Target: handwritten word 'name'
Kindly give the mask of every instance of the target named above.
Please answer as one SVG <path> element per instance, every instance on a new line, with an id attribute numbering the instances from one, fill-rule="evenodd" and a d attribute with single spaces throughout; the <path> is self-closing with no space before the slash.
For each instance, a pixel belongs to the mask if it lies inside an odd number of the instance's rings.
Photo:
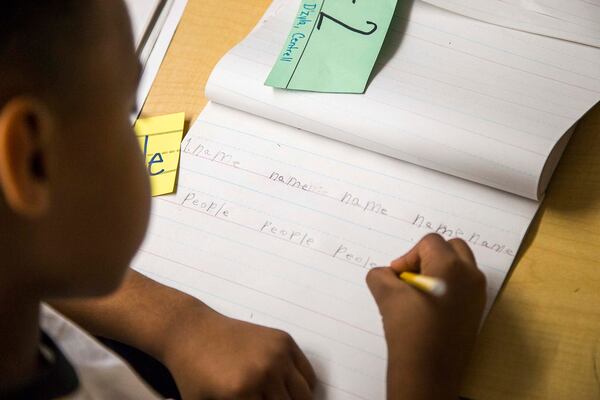
<path id="1" fill-rule="evenodd" d="M 204 144 L 196 144 L 192 145 L 192 138 L 187 138 L 183 150 L 184 153 L 193 155 L 193 156 L 206 159 L 210 161 L 230 165 L 236 168 L 240 168 L 240 162 L 234 159 L 232 155 L 228 153 L 221 150 L 214 150 L 210 148 Z"/>
<path id="2" fill-rule="evenodd" d="M 366 212 L 369 212 L 386 216 L 388 215 L 388 209 L 385 208 L 379 203 L 371 200 L 367 201 L 362 200 L 358 197 L 346 191 L 340 200 L 340 201 L 345 204 L 357 207 Z"/>
<path id="3" fill-rule="evenodd" d="M 327 194 L 321 187 L 317 186 L 313 186 L 312 184 L 304 183 L 294 176 L 286 176 L 274 171 L 269 177 L 270 180 L 275 181 L 294 188 L 302 190 L 322 194 Z"/>
<path id="4" fill-rule="evenodd" d="M 413 221 L 412 225 L 418 228 L 428 230 L 448 238 L 461 238 L 471 245 L 483 247 L 494 252 L 511 256 L 515 256 L 515 251 L 504 244 L 490 241 L 483 239 L 478 232 L 468 233 L 457 227 L 451 227 L 443 223 L 436 223 L 428 220 L 424 215 L 418 214 Z"/>

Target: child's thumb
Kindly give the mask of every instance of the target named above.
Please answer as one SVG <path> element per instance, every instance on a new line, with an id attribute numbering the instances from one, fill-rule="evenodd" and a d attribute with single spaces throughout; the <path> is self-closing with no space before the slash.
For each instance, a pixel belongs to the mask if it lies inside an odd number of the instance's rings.
<path id="1" fill-rule="evenodd" d="M 382 300 L 386 298 L 387 296 L 399 282 L 399 279 L 396 273 L 390 267 L 377 267 L 370 270 L 366 277 L 366 281 L 369 288 L 379 307 Z"/>

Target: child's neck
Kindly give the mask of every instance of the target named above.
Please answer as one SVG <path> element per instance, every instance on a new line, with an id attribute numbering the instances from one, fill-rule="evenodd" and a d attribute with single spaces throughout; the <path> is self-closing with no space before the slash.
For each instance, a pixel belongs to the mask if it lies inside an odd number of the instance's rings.
<path id="1" fill-rule="evenodd" d="M 39 323 L 39 313 L 40 303 L 35 294 L 14 285 L 9 286 L 0 282 L 0 355 L 0 391 L 8 389 L 22 384 L 35 375 L 39 364 L 39 340 L 40 336 Z"/>

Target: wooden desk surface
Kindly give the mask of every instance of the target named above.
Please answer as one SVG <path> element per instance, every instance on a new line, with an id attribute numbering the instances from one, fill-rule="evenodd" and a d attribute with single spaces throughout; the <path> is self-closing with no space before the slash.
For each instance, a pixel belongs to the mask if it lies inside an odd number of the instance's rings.
<path id="1" fill-rule="evenodd" d="M 484 326 L 464 386 L 463 395 L 475 399 L 600 399 L 600 106 L 596 106 L 582 121 L 570 143 L 549 188 L 546 199 L 523 244 L 517 263 Z M 188 120 L 193 121 L 205 105 L 204 86 L 210 72 L 222 55 L 245 36 L 261 17 L 271 0 L 189 0 L 188 7 L 143 111 L 144 116 L 185 111 Z"/>

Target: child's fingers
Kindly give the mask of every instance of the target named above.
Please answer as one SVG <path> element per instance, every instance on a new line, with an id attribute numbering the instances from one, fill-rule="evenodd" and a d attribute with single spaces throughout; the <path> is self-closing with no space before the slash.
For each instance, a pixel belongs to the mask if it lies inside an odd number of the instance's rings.
<path id="1" fill-rule="evenodd" d="M 392 268 L 384 267 L 378 267 L 370 270 L 366 278 L 367 284 L 377 303 L 386 296 L 387 292 L 388 293 L 402 284 L 396 272 Z"/>
<path id="2" fill-rule="evenodd" d="M 312 366 L 308 360 L 305 355 L 293 339 L 292 340 L 292 353 L 294 364 L 297 369 L 304 378 L 308 386 L 311 390 L 315 387 L 316 383 L 316 375 Z"/>
<path id="3" fill-rule="evenodd" d="M 418 249 L 418 245 L 416 245 L 404 255 L 398 258 L 390 263 L 390 267 L 398 274 L 405 272 L 419 272 L 420 258 Z"/>
<path id="4" fill-rule="evenodd" d="M 465 241 L 461 239 L 456 238 L 448 241 L 448 245 L 449 243 L 464 263 L 470 266 L 476 266 L 476 261 L 473 253 L 471 249 Z"/>
<path id="5" fill-rule="evenodd" d="M 464 267 L 461 276 L 461 280 L 462 284 L 469 284 L 472 289 L 478 291 L 483 294 L 482 299 L 485 299 L 485 293 L 487 282 L 485 275 L 478 267 L 473 253 L 467 243 L 459 239 L 454 239 L 449 241 L 449 243 L 455 250 L 461 260 Z"/>
<path id="6" fill-rule="evenodd" d="M 290 395 L 293 400 L 310 400 L 313 398 L 312 394 L 311 389 L 309 385 L 302 374 L 299 371 L 295 370 L 287 377 L 286 386 Z"/>
<path id="7" fill-rule="evenodd" d="M 265 391 L 266 392 L 264 396 L 265 400 L 292 400 L 285 385 L 281 380 L 277 380 L 272 382 Z"/>
<path id="8" fill-rule="evenodd" d="M 445 266 L 444 260 L 452 259 L 454 255 L 453 249 L 443 237 L 438 234 L 431 233 L 425 236 L 406 254 L 393 262 L 391 266 L 397 273 L 408 271 L 426 274 L 433 276 L 441 275 L 445 272 L 440 268 Z"/>

